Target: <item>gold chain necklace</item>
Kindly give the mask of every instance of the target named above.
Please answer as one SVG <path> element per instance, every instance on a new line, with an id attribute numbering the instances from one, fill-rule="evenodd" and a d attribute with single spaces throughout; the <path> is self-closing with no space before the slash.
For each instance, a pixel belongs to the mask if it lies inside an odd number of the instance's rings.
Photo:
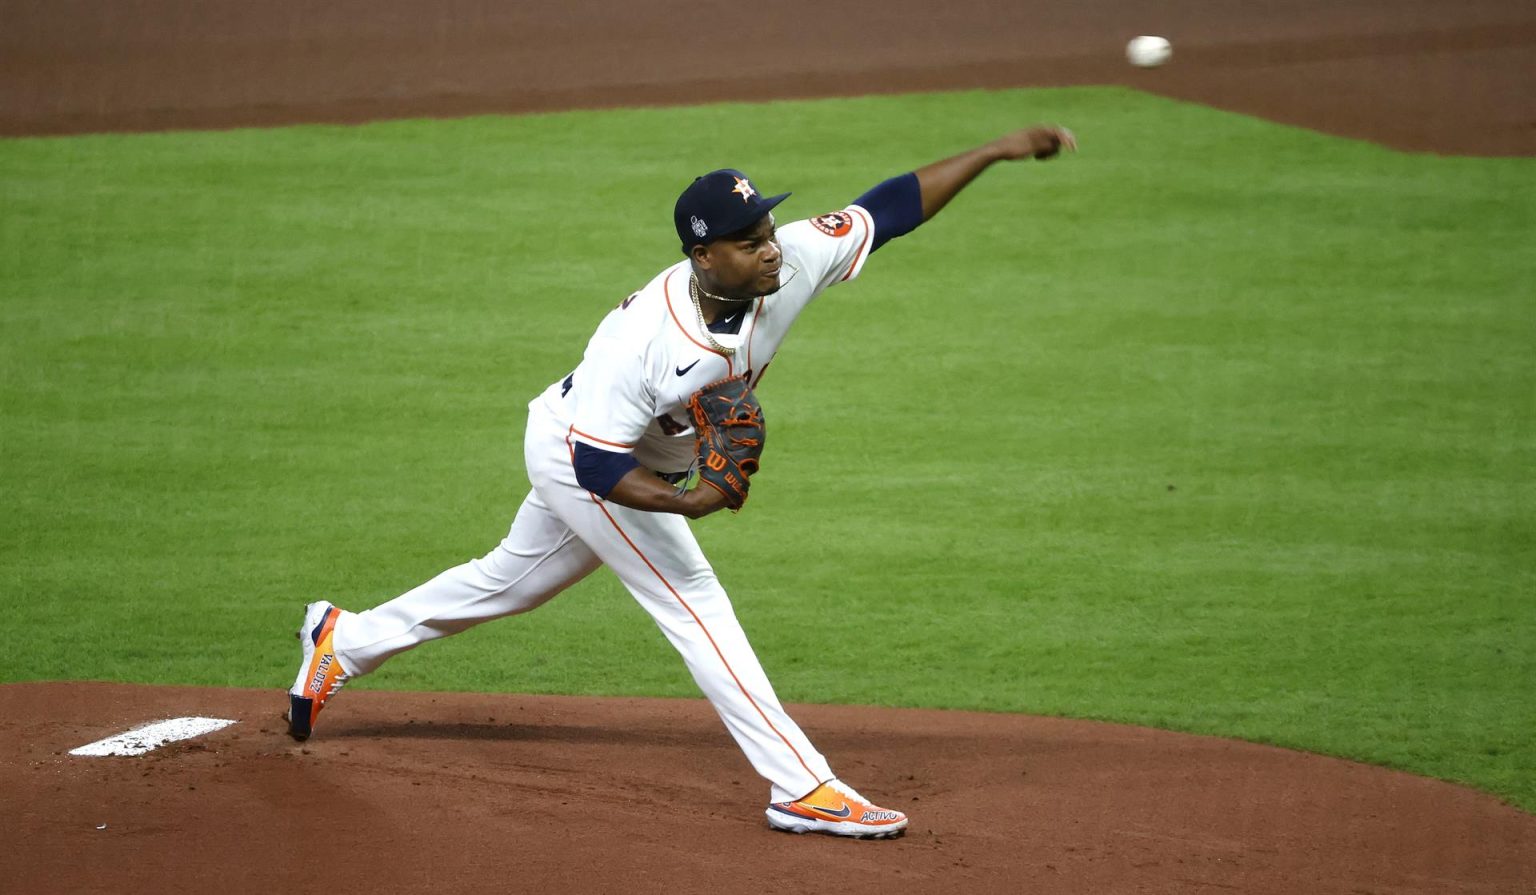
<path id="1" fill-rule="evenodd" d="M 727 347 L 718 342 L 709 329 L 702 310 L 700 298 L 701 289 L 695 276 L 690 275 L 690 294 L 703 335 L 711 348 L 719 353 L 729 356 L 734 354 L 736 349 Z"/>

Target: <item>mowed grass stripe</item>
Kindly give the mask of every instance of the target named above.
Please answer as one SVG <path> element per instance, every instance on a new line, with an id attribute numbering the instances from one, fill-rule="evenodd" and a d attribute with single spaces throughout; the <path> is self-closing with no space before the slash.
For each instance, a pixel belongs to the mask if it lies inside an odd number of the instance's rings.
<path id="1" fill-rule="evenodd" d="M 527 487 L 519 458 L 524 404 L 573 365 L 598 318 L 675 256 L 670 205 L 695 172 L 743 166 L 768 190 L 795 190 L 786 218 L 835 209 L 876 181 L 1036 119 L 1074 126 L 1084 146 L 1075 159 L 995 168 L 932 223 L 877 253 L 858 282 L 833 290 L 802 319 L 761 388 L 773 439 L 749 510 L 698 528 L 783 698 L 1066 714 L 1244 737 L 1372 761 L 1483 786 L 1529 809 L 1536 803 L 1533 486 L 1533 162 L 1416 157 L 1113 88 L 993 92 L 334 127 L 0 141 L 0 488 L 0 602 L 7 616 L 0 680 L 92 678 L 281 688 L 288 681 L 300 604 L 322 594 L 355 609 L 375 604 L 495 544 Z M 687 672 L 613 578 L 602 572 L 544 610 L 408 654 L 359 687 L 695 696 Z"/>

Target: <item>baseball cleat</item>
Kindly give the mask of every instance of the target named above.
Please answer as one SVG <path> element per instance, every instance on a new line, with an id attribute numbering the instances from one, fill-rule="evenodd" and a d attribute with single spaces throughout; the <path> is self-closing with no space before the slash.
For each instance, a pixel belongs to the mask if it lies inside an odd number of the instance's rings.
<path id="1" fill-rule="evenodd" d="M 811 793 L 794 801 L 770 804 L 766 812 L 769 825 L 778 830 L 800 834 L 812 832 L 863 839 L 893 838 L 902 835 L 909 822 L 904 813 L 877 806 L 837 779 L 824 783 Z"/>
<path id="2" fill-rule="evenodd" d="M 328 700 L 343 687 L 349 678 L 335 654 L 333 643 L 334 627 L 342 611 L 324 600 L 307 605 L 305 617 L 297 635 L 302 647 L 303 657 L 295 683 L 289 692 L 290 702 L 287 716 L 290 736 L 302 742 L 310 736 L 315 721 Z"/>

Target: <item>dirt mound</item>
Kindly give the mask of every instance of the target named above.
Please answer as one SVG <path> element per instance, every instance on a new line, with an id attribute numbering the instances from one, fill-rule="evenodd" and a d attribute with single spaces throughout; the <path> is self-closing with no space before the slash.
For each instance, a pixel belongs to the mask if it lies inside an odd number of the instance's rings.
<path id="1" fill-rule="evenodd" d="M 814 887 L 819 879 L 853 891 L 1059 893 L 1242 891 L 1246 893 L 1530 893 L 1536 880 L 1536 818 L 1452 784 L 1328 758 L 1239 742 L 1088 722 L 965 712 L 798 706 L 792 711 L 844 777 L 878 801 L 910 812 L 913 826 L 900 841 L 862 842 L 772 832 L 762 816 L 767 794 L 705 701 L 348 691 L 328 710 L 316 738 L 300 746 L 283 734 L 281 692 L 69 683 L 0 686 L 1 889 L 18 892 L 317 892 L 333 881 L 347 891 L 559 891 L 712 892 Z M 155 719 L 200 715 L 240 721 L 221 731 L 132 758 L 73 758 L 68 750 Z"/>

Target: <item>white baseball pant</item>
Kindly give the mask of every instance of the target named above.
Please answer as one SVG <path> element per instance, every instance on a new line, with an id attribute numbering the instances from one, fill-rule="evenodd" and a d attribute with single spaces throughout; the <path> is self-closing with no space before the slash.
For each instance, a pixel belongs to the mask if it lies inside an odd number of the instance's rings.
<path id="1" fill-rule="evenodd" d="M 487 555 L 451 569 L 376 608 L 359 613 L 344 612 L 335 626 L 334 643 L 342 665 L 353 676 L 371 673 L 390 657 L 428 641 L 463 631 L 482 622 L 535 609 L 604 564 L 613 570 L 682 656 L 694 678 L 758 773 L 772 783 L 771 801 L 789 801 L 805 795 L 833 776 L 828 764 L 780 704 L 733 611 L 731 603 L 683 516 L 635 510 L 598 499 L 576 482 L 566 431 L 537 400 L 530 409 L 524 459 L 532 486 L 503 541 Z"/>

